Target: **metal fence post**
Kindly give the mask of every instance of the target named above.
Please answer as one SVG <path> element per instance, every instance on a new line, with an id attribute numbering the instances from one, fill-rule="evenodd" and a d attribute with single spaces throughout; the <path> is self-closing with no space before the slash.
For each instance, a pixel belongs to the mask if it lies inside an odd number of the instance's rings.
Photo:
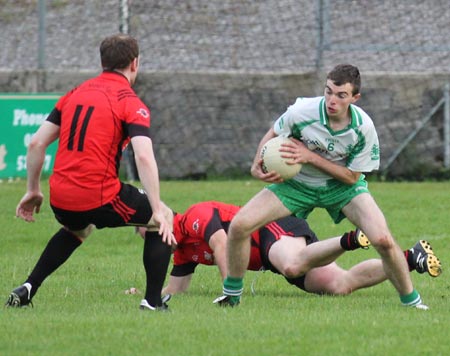
<path id="1" fill-rule="evenodd" d="M 390 166 L 404 149 L 414 138 L 418 133 L 433 116 L 438 110 L 441 106 L 445 104 L 445 99 L 443 96 L 439 101 L 430 111 L 427 116 L 425 116 L 417 126 L 399 146 L 394 152 L 388 160 L 382 171 L 385 176 Z"/>
<path id="2" fill-rule="evenodd" d="M 128 0 L 119 0 L 120 21 L 119 30 L 121 33 L 128 34 L 129 32 L 129 9 Z"/>
<path id="3" fill-rule="evenodd" d="M 323 0 L 316 0 L 317 12 L 317 25 L 318 31 L 317 35 L 316 58 L 315 63 L 316 71 L 319 72 L 322 68 L 323 61 L 324 39 L 324 5 Z"/>
<path id="4" fill-rule="evenodd" d="M 444 168 L 448 169 L 450 166 L 450 92 L 450 83 L 446 83 L 444 90 Z"/>
<path id="5" fill-rule="evenodd" d="M 46 51 L 45 47 L 46 37 L 46 0 L 39 0 L 38 6 L 39 18 L 38 42 L 38 69 L 45 69 L 46 65 L 45 63 Z"/>
<path id="6" fill-rule="evenodd" d="M 125 173 L 128 181 L 136 181 L 139 179 L 138 174 L 134 157 L 134 151 L 131 142 L 130 142 L 123 152 L 123 161 L 125 169 Z M 119 32 L 125 34 L 129 33 L 129 0 L 119 0 Z"/>

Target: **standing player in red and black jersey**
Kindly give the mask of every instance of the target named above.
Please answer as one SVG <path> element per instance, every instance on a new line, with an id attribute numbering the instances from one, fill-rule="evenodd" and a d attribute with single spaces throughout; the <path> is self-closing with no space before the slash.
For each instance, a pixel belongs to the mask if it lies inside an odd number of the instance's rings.
<path id="1" fill-rule="evenodd" d="M 98 76 L 83 83 L 60 98 L 52 112 L 33 137 L 28 149 L 27 160 L 28 179 L 27 192 L 17 206 L 16 215 L 28 222 L 34 221 L 33 212 L 39 213 L 43 198 L 40 186 L 40 177 L 46 149 L 52 142 L 59 139 L 53 174 L 50 179 L 50 203 L 56 218 L 63 227 L 52 237 L 25 283 L 12 291 L 5 305 L 17 307 L 28 306 L 44 280 L 70 257 L 73 252 L 91 232 L 92 228 L 119 227 L 129 225 L 145 225 L 152 221 L 156 231 L 146 232 L 144 246 L 143 261 L 147 277 L 147 287 L 145 297 L 141 304 L 141 309 L 156 310 L 165 308 L 160 296 L 171 254 L 171 245 L 175 242 L 172 230 L 171 212 L 160 199 L 159 175 L 149 132 L 150 124 L 150 112 L 146 105 L 139 99 L 131 87 L 135 82 L 139 66 L 139 43 L 131 36 L 119 34 L 105 38 L 99 47 L 103 72 Z M 144 190 L 121 182 L 118 177 L 119 165 L 122 151 L 131 140 L 133 146 L 139 177 Z"/>
<path id="2" fill-rule="evenodd" d="M 380 258 L 365 260 L 346 270 L 337 265 L 335 260 L 346 251 L 367 247 L 369 243 L 366 237 L 359 230 L 348 232 L 341 236 L 319 241 L 305 220 L 293 216 L 289 216 L 270 223 L 251 234 L 250 245 L 250 258 L 246 269 L 256 271 L 262 269 L 283 275 L 289 283 L 307 292 L 321 294 L 342 295 L 349 294 L 356 290 L 369 287 L 385 281 L 387 277 Z M 174 252 L 173 268 L 170 275 L 168 285 L 161 291 L 165 296 L 183 292 L 187 290 L 196 267 L 200 264 L 218 266 L 222 280 L 227 276 L 226 253 L 227 232 L 231 221 L 241 207 L 215 201 L 208 201 L 191 205 L 184 214 L 176 214 L 174 218 L 174 234 L 177 241 L 177 246 Z M 433 277 L 437 277 L 441 272 L 440 260 L 435 256 L 429 243 L 421 239 L 412 249 L 403 251 L 410 269 L 422 273 L 427 272 Z"/>

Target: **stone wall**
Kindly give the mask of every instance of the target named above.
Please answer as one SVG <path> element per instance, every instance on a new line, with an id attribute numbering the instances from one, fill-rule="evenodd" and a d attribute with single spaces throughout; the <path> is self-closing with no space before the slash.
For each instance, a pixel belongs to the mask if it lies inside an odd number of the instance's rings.
<path id="1" fill-rule="evenodd" d="M 155 73 L 140 73 L 135 90 L 152 110 L 152 133 L 154 138 L 156 155 L 160 166 L 160 175 L 165 178 L 175 178 L 216 175 L 244 174 L 248 172 L 259 141 L 270 125 L 298 96 L 313 96 L 322 94 L 325 74 L 308 73 L 300 74 L 190 73 Z M 363 76 L 363 95 L 358 104 L 371 115 L 377 128 L 380 139 L 383 166 L 395 150 L 415 128 L 442 96 L 442 90 L 450 78 L 448 74 L 425 75 L 368 73 Z M 39 71 L 15 72 L 0 72 L 0 92 L 54 92 L 63 93 L 97 72 L 45 72 Z M 443 155 L 442 108 L 412 142 L 391 168 L 393 172 L 400 172 L 413 164 L 442 165 Z"/>

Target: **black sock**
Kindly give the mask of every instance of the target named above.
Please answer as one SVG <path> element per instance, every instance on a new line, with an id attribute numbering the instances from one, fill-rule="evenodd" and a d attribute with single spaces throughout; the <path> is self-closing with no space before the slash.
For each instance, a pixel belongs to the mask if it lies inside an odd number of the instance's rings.
<path id="1" fill-rule="evenodd" d="M 342 248 L 343 249 L 347 251 L 355 250 L 355 249 L 359 248 L 359 246 L 355 241 L 355 239 L 356 231 L 352 230 L 343 234 L 340 240 L 340 244 Z"/>
<path id="2" fill-rule="evenodd" d="M 162 242 L 162 239 L 158 232 L 146 232 L 145 237 L 143 256 L 143 261 L 146 274 L 147 285 L 146 288 L 145 298 L 149 304 L 155 307 L 162 305 L 161 297 L 161 293 L 166 276 L 171 254 L 171 246 L 168 245 Z"/>
<path id="3" fill-rule="evenodd" d="M 80 246 L 82 242 L 74 235 L 62 227 L 49 241 L 46 247 L 40 257 L 33 270 L 26 281 L 32 285 L 30 300 L 36 293 L 43 281 L 61 265 L 67 260 L 76 248 Z"/>
<path id="4" fill-rule="evenodd" d="M 410 272 L 414 270 L 415 270 L 414 256 L 413 255 L 409 250 L 404 250 L 403 253 L 407 261 L 409 270 Z"/>

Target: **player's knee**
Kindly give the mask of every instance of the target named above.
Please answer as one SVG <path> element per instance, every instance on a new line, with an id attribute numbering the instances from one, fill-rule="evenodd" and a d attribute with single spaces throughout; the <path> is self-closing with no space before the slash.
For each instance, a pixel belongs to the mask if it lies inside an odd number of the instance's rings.
<path id="1" fill-rule="evenodd" d="M 295 278 L 303 275 L 308 271 L 304 268 L 301 267 L 303 266 L 298 265 L 286 264 L 288 265 L 281 266 L 280 271 L 285 277 L 290 278 Z"/>
<path id="2" fill-rule="evenodd" d="M 229 238 L 236 239 L 241 239 L 248 238 L 250 235 L 255 229 L 251 228 L 249 223 L 245 218 L 241 218 L 238 214 L 232 220 L 230 224 L 228 232 L 229 232 Z"/>
<path id="3" fill-rule="evenodd" d="M 352 293 L 352 289 L 350 285 L 344 280 L 338 277 L 323 283 L 323 292 L 324 294 L 340 296 L 348 295 Z"/>
<path id="4" fill-rule="evenodd" d="M 391 250 L 395 245 L 394 239 L 393 238 L 390 234 L 386 233 L 385 234 L 381 234 L 379 235 L 375 238 L 371 239 L 371 243 L 376 250 L 380 253 L 382 253 Z"/>
<path id="5" fill-rule="evenodd" d="M 81 230 L 67 230 L 82 242 L 84 242 L 86 239 L 91 233 L 94 227 L 94 226 L 92 223 L 85 228 Z"/>

